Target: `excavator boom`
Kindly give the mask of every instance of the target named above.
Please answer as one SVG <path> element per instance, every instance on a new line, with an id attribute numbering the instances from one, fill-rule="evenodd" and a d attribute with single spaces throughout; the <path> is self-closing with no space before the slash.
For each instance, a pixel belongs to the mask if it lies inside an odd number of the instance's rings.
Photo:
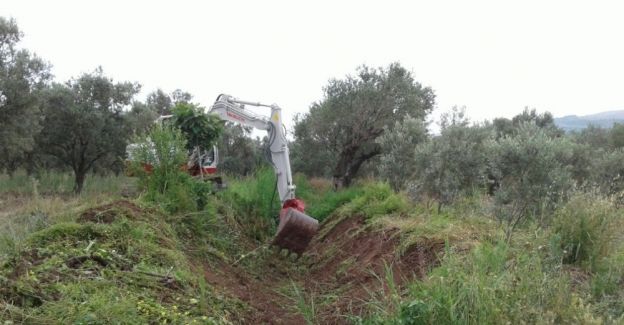
<path id="1" fill-rule="evenodd" d="M 268 105 L 256 102 L 245 101 L 236 99 L 228 95 L 220 94 L 208 113 L 215 113 L 224 120 L 264 130 L 268 133 L 271 162 L 277 177 L 277 187 L 282 207 L 279 217 L 280 221 L 276 235 L 272 243 L 280 248 L 285 248 L 298 254 L 302 253 L 318 230 L 318 221 L 305 214 L 305 204 L 295 196 L 296 187 L 293 181 L 286 135 L 282 123 L 281 108 L 275 104 Z M 267 107 L 271 109 L 271 113 L 269 117 L 258 115 L 246 109 L 245 105 L 260 107 Z"/>

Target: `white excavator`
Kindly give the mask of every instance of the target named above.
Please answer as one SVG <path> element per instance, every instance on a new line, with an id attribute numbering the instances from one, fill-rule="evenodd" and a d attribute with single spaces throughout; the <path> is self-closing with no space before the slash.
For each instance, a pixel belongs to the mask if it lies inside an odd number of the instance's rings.
<path id="1" fill-rule="evenodd" d="M 268 135 L 268 149 L 270 153 L 270 161 L 275 171 L 277 179 L 277 189 L 282 207 L 279 216 L 279 225 L 272 244 L 299 254 L 303 253 L 318 229 L 318 221 L 305 214 L 305 203 L 295 196 L 296 187 L 293 181 L 289 157 L 286 134 L 282 123 L 281 108 L 275 104 L 265 104 L 240 100 L 228 95 L 220 94 L 208 112 L 216 115 L 224 120 L 266 131 Z M 260 116 L 245 108 L 245 105 L 259 107 L 266 107 L 271 109 L 270 117 Z M 216 162 L 217 158 L 213 156 L 211 163 Z"/>
<path id="2" fill-rule="evenodd" d="M 275 104 L 270 105 L 239 100 L 229 95 L 220 94 L 208 113 L 215 114 L 225 121 L 229 121 L 268 132 L 268 149 L 270 153 L 270 160 L 277 177 L 277 189 L 282 207 L 279 216 L 279 225 L 272 244 L 298 254 L 303 253 L 318 229 L 318 221 L 305 214 L 305 203 L 295 196 L 296 187 L 293 181 L 289 157 L 286 134 L 282 123 L 281 108 Z M 209 150 L 197 147 L 190 153 L 187 164 L 183 167 L 189 174 L 204 181 L 214 181 L 219 189 L 225 188 L 220 176 L 216 175 L 218 160 L 218 151 L 215 146 Z M 271 108 L 270 116 L 260 116 L 245 108 L 245 105 Z M 136 159 L 134 152 L 138 149 L 139 144 L 130 144 L 127 148 L 128 161 Z M 153 170 L 152 162 L 141 162 L 144 170 L 149 173 Z M 158 118 L 154 123 L 163 123 L 174 116 L 166 115 Z"/>

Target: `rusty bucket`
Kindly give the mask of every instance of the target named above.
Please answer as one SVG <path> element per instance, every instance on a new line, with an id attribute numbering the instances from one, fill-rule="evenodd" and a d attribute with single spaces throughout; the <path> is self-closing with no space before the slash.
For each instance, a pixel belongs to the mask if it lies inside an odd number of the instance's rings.
<path id="1" fill-rule="evenodd" d="M 276 235 L 273 240 L 272 244 L 298 254 L 300 255 L 303 253 L 318 230 L 319 225 L 317 220 L 293 208 L 287 208 L 280 216 L 280 221 Z"/>

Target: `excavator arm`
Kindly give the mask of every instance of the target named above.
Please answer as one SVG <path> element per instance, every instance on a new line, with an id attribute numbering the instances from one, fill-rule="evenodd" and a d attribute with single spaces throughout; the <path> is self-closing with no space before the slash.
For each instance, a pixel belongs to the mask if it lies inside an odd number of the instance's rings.
<path id="1" fill-rule="evenodd" d="M 295 196 L 296 187 L 293 181 L 286 135 L 282 123 L 281 108 L 275 104 L 265 104 L 240 100 L 228 95 L 220 94 L 208 113 L 215 113 L 224 120 L 266 131 L 269 137 L 268 150 L 270 151 L 271 161 L 277 177 L 277 188 L 282 206 L 280 214 L 280 222 L 276 236 L 273 243 L 281 247 L 286 248 L 299 254 L 304 251 L 318 227 L 318 222 L 304 213 L 305 209 L 305 204 Z M 271 112 L 269 117 L 262 116 L 245 109 L 245 105 L 270 108 Z"/>

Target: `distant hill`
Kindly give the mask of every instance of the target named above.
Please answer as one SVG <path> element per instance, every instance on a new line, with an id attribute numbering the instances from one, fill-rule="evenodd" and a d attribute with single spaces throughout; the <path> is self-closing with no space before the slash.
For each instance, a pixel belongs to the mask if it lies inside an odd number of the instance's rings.
<path id="1" fill-rule="evenodd" d="M 614 111 L 610 111 L 594 114 L 581 116 L 573 115 L 555 118 L 555 124 L 566 131 L 571 131 L 585 129 L 589 124 L 593 125 L 608 128 L 612 127 L 613 123 L 624 123 L 624 110 L 616 110 Z"/>

